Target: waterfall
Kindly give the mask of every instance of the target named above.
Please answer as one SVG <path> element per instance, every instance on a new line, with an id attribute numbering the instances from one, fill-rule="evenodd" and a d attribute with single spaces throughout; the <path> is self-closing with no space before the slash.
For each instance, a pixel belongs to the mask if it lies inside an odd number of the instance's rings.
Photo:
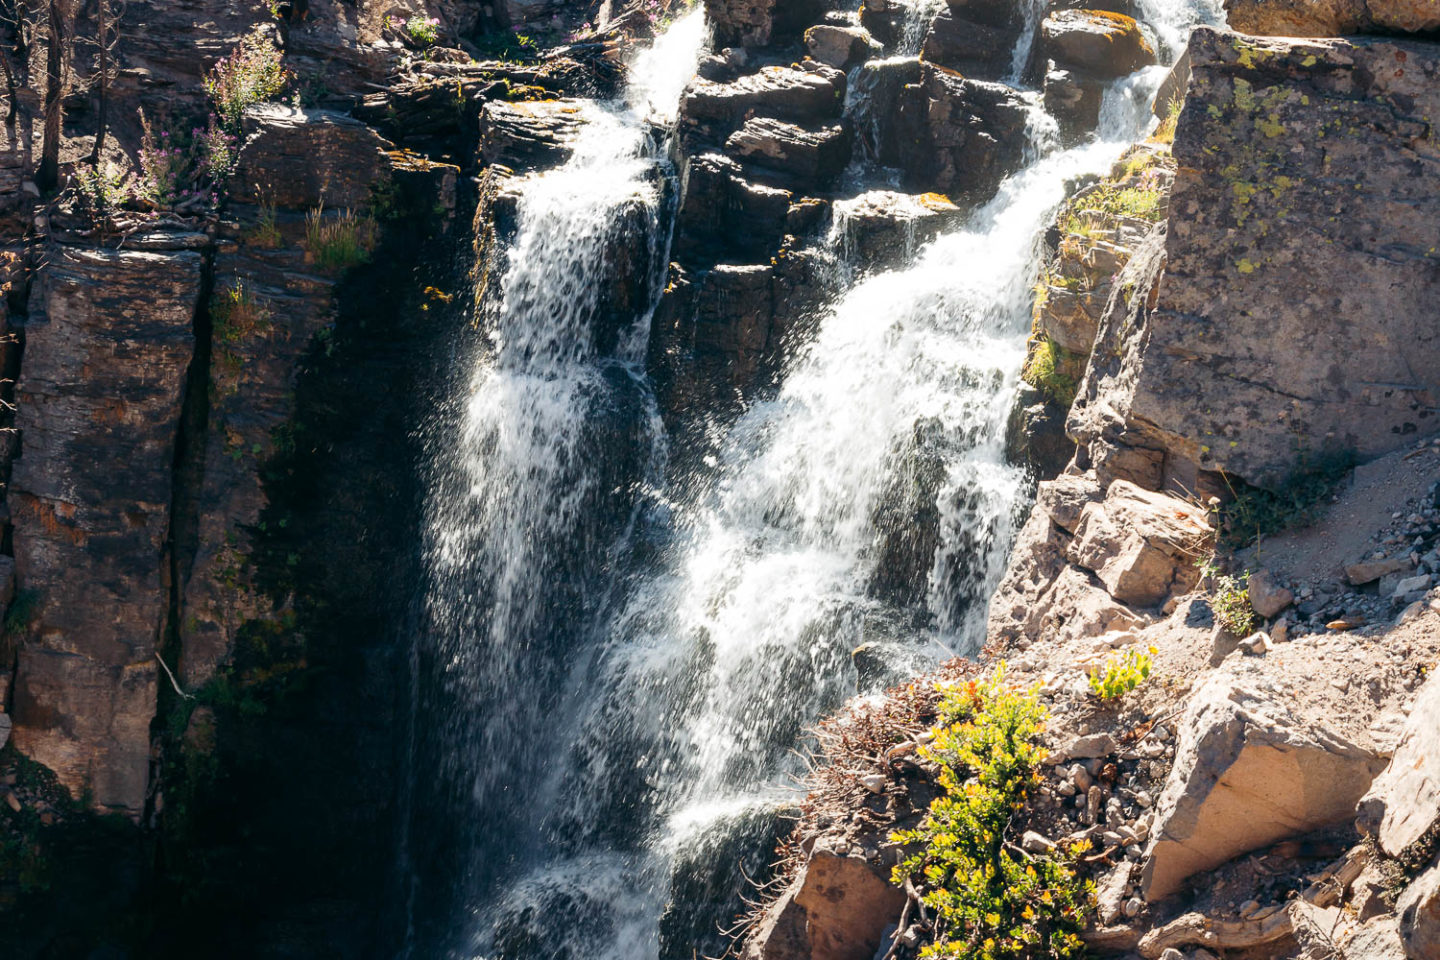
<path id="1" fill-rule="evenodd" d="M 913 56 L 919 53 L 932 20 L 945 7 L 945 0 L 912 0 L 905 8 L 905 14 L 901 36 L 897 45 L 896 54 L 902 56 Z"/>
<path id="2" fill-rule="evenodd" d="M 617 321 L 603 291 L 618 265 L 655 281 L 665 261 L 669 210 L 664 146 L 649 120 L 668 121 L 701 48 L 703 26 L 697 14 L 679 21 L 631 71 L 632 85 L 619 103 L 590 105 L 571 160 L 517 185 L 516 228 L 494 304 L 444 430 L 434 436 L 429 526 L 431 657 L 440 680 L 432 710 L 441 785 L 455 796 L 459 908 L 414 956 L 639 960 L 713 953 L 716 923 L 726 921 L 744 882 L 735 864 L 763 865 L 798 768 L 792 752 L 810 725 L 857 690 L 851 651 L 867 643 L 897 678 L 980 645 L 987 597 L 1000 576 L 1020 509 L 1025 478 L 1004 460 L 1003 435 L 1023 355 L 1042 238 L 1074 177 L 1103 171 L 1149 124 L 1148 99 L 1165 71 L 1156 67 L 1116 82 L 1106 93 L 1099 136 L 1065 151 L 1032 93 L 1031 160 L 955 230 L 925 245 L 905 268 L 861 277 L 833 304 L 777 389 L 727 426 L 713 456 L 688 476 L 667 476 L 666 444 L 641 363 L 654 289 Z M 1191 0 L 1142 0 L 1172 33 L 1197 20 Z M 930 541 L 904 541 L 922 527 Z"/>

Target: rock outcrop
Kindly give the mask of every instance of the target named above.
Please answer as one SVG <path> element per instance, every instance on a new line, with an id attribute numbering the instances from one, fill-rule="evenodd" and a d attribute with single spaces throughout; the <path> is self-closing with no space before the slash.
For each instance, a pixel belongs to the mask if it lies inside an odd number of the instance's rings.
<path id="1" fill-rule="evenodd" d="M 182 236 L 127 250 L 58 248 L 34 293 L 26 327 L 27 353 L 19 387 L 17 424 L 25 437 L 8 498 L 14 516 L 17 577 L 33 598 L 28 642 L 20 648 L 13 720 L 16 747 L 51 769 L 75 796 L 89 793 L 97 807 L 139 819 L 150 788 L 150 734 L 161 671 L 157 658 L 168 617 L 168 537 L 175 491 L 173 470 L 189 367 L 196 353 L 195 322 L 201 303 L 204 236 Z M 124 435 L 125 461 L 116 461 L 115 436 Z"/>
<path id="2" fill-rule="evenodd" d="M 1113 373 L 1092 369 L 1071 417 L 1071 432 L 1082 440 L 1164 452 L 1163 474 L 1182 480 L 1200 471 L 1218 471 L 1271 489 L 1330 455 L 1377 456 L 1440 427 L 1433 412 L 1440 343 L 1429 329 L 1396 318 L 1422 318 L 1437 295 L 1433 250 L 1436 244 L 1434 132 L 1423 118 L 1440 110 L 1440 92 L 1424 78 L 1435 72 L 1435 48 L 1406 41 L 1308 41 L 1255 39 L 1199 27 L 1189 44 L 1192 76 L 1173 151 L 1180 168 L 1171 197 L 1164 270 L 1139 321 L 1119 346 L 1125 357 Z M 1165 343 L 1165 350 L 1142 352 L 1141 341 Z M 1384 154 L 1394 162 L 1376 166 L 1364 158 Z M 1337 169 L 1348 170 L 1343 185 L 1325 173 Z"/>
<path id="3" fill-rule="evenodd" d="M 1082 508 L 1066 555 L 1078 566 L 1093 571 L 1110 596 L 1123 604 L 1151 607 L 1187 593 L 1200 578 L 1195 563 L 1209 543 L 1214 533 L 1203 511 L 1185 502 L 1141 489 L 1122 479 L 1110 484 L 1102 501 L 1090 502 Z"/>
<path id="4" fill-rule="evenodd" d="M 1401 945 L 1406 956 L 1412 960 L 1419 960 L 1440 955 L 1440 863 L 1437 863 L 1412 881 L 1396 904 Z"/>
<path id="5" fill-rule="evenodd" d="M 1360 802 L 1358 821 L 1361 830 L 1371 836 L 1382 851 L 1392 857 L 1414 857 L 1417 852 L 1426 852 L 1424 844 L 1434 844 L 1436 827 L 1440 822 L 1440 682 L 1433 678 L 1427 682 L 1418 695 L 1394 752 L 1393 761 Z"/>
<path id="6" fill-rule="evenodd" d="M 750 960 L 869 960 L 880 947 L 886 926 L 892 924 L 904 903 L 905 894 L 889 882 L 888 870 L 869 861 L 863 854 L 853 855 L 818 846 L 808 857 L 788 890 L 768 907 L 753 940 L 753 948 L 744 955 Z"/>
<path id="7" fill-rule="evenodd" d="M 1224 674 L 1216 674 L 1192 694 L 1180 725 L 1175 764 L 1156 808 L 1161 812 L 1152 830 L 1140 884 L 1146 898 L 1153 901 L 1175 894 L 1188 877 L 1219 865 L 1239 854 L 1346 820 L 1384 763 L 1373 751 L 1338 737 L 1317 724 L 1302 721 L 1272 697 L 1236 686 Z"/>
<path id="8" fill-rule="evenodd" d="M 1233 29 L 1250 34 L 1296 37 L 1332 37 L 1368 33 L 1420 33 L 1440 29 L 1440 10 L 1427 0 L 1224 0 L 1228 23 Z"/>
<path id="9" fill-rule="evenodd" d="M 749 47 L 758 47 L 794 39 L 807 27 L 819 19 L 825 8 L 823 0 L 704 0 L 707 20 L 713 31 L 717 46 L 739 45 Z"/>

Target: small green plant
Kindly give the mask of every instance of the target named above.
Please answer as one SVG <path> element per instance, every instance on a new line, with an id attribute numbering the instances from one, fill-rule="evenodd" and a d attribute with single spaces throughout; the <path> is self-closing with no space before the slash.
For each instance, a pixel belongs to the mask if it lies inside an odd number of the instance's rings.
<path id="1" fill-rule="evenodd" d="M 282 53 L 268 37 L 257 31 L 244 37 L 230 55 L 217 62 L 204 81 L 204 85 L 225 128 L 234 135 L 239 132 L 244 112 L 248 107 L 277 98 L 290 82 L 291 76 L 282 64 Z"/>
<path id="2" fill-rule="evenodd" d="M 1073 403 L 1078 387 L 1078 380 L 1069 372 L 1079 358 L 1044 337 L 1036 341 L 1022 372 L 1022 379 L 1056 402 L 1067 407 Z"/>
<path id="3" fill-rule="evenodd" d="M 1133 186 L 1121 186 L 1110 183 L 1103 183 L 1076 198 L 1070 206 L 1070 219 L 1074 220 L 1087 213 L 1125 216 L 1133 218 L 1156 221 L 1160 219 L 1164 192 L 1157 183 L 1148 183 L 1143 180 L 1140 184 Z M 1067 232 L 1079 233 L 1083 228 L 1077 224 L 1075 228 L 1066 227 Z"/>
<path id="4" fill-rule="evenodd" d="M 1210 604 L 1217 623 L 1236 636 L 1245 636 L 1253 630 L 1257 622 L 1257 617 L 1250 603 L 1248 591 L 1249 572 L 1245 571 L 1238 577 L 1227 575 L 1218 575 L 1214 578 L 1216 588 Z"/>
<path id="5" fill-rule="evenodd" d="M 1178 124 L 1178 120 L 1184 104 L 1183 97 L 1177 93 L 1167 104 L 1166 113 L 1150 139 L 1154 142 L 1166 144 L 1172 144 Z"/>
<path id="6" fill-rule="evenodd" d="M 255 225 L 245 238 L 250 245 L 264 249 L 274 249 L 283 245 L 283 237 L 277 223 L 276 206 L 271 202 L 261 201 Z"/>
<path id="7" fill-rule="evenodd" d="M 1108 657 L 1102 669 L 1092 669 L 1089 675 L 1089 684 L 1093 693 L 1101 700 L 1115 699 L 1132 691 L 1150 676 L 1153 664 L 1152 657 L 1157 651 L 1153 646 L 1146 652 L 1131 650 L 1121 655 Z"/>
<path id="8" fill-rule="evenodd" d="M 1056 856 L 1031 856 L 1006 839 L 1009 829 L 1040 779 L 1037 769 L 1045 754 L 1038 741 L 1046 717 L 1036 689 L 1017 691 L 1005 685 L 1003 663 L 988 679 L 948 689 L 940 706 L 941 722 L 922 755 L 940 764 L 939 783 L 945 793 L 933 801 L 919 829 L 894 833 L 893 842 L 918 845 L 919 851 L 894 868 L 891 881 L 900 886 L 915 878 L 924 892 L 920 898 L 935 918 L 934 941 L 921 950 L 920 957 L 965 960 L 1011 960 L 1080 957 L 1084 948 L 1079 936 L 1093 907 L 1093 884 L 1080 878 L 1075 863 L 1084 846 L 1079 845 Z"/>
<path id="9" fill-rule="evenodd" d="M 318 206 L 306 216 L 306 248 L 314 264 L 326 272 L 340 273 L 369 260 L 374 244 L 374 222 L 367 217 L 361 217 L 348 210 L 335 216 L 326 216 L 323 207 Z"/>
<path id="10" fill-rule="evenodd" d="M 76 183 L 82 204 L 92 224 L 98 227 L 108 227 L 116 214 L 131 197 L 134 187 L 134 178 L 126 171 L 117 169 L 107 160 L 96 166 L 80 165 L 75 171 Z"/>
<path id="11" fill-rule="evenodd" d="M 216 293 L 211 304 L 214 336 L 216 340 L 228 344 L 238 343 L 256 334 L 267 332 L 271 325 L 271 312 L 267 302 L 247 286 L 244 278 L 237 278 L 233 284 Z"/>

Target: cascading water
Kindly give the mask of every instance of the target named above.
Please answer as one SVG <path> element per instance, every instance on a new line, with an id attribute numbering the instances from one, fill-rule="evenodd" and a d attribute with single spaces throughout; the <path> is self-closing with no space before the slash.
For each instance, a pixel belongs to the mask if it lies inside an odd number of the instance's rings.
<path id="1" fill-rule="evenodd" d="M 455 439 L 437 444 L 430 539 L 435 584 L 429 602 L 443 691 L 445 777 L 471 813 L 461 916 L 414 956 L 629 959 L 710 953 L 742 883 L 736 861 L 764 864 L 779 802 L 792 797 L 793 754 L 807 727 L 857 689 L 850 651 L 871 642 L 899 675 L 978 646 L 986 599 L 1003 567 L 1024 478 L 1003 459 L 1003 434 L 1020 366 L 1042 236 L 1074 176 L 1101 171 L 1143 130 L 1158 68 L 1118 81 L 1106 94 L 1099 137 L 1081 148 L 1057 150 L 1049 117 L 1033 108 L 1032 159 L 959 229 L 928 244 L 906 268 L 861 278 L 835 303 L 773 397 L 755 403 L 727 429 L 715 455 L 692 476 L 663 478 L 666 450 L 640 366 L 646 311 L 637 309 L 610 350 L 599 347 L 602 279 L 617 253 L 643 234 L 647 265 L 663 263 L 665 206 L 659 158 L 641 110 L 671 111 L 699 51 L 701 23 L 691 16 L 660 41 L 622 104 L 592 107 L 572 161 L 523 185 L 500 298 L 456 417 Z M 1141 0 L 1163 33 L 1221 16 L 1210 0 Z M 904 543 L 921 526 L 930 540 Z"/>

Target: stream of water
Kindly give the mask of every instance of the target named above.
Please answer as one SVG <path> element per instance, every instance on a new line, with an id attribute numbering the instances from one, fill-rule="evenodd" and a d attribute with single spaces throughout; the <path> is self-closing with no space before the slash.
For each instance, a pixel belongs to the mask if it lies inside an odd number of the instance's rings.
<path id="1" fill-rule="evenodd" d="M 1103 171 L 1144 129 L 1161 67 L 1116 82 L 1106 94 L 1099 136 L 1065 151 L 1033 94 L 1030 161 L 957 229 L 924 246 L 906 267 L 861 278 L 834 303 L 776 391 L 726 426 L 716 453 L 690 476 L 675 477 L 642 361 L 667 250 L 671 201 L 663 135 L 704 43 L 700 15 L 682 18 L 631 70 L 632 86 L 618 102 L 588 105 L 573 159 L 520 185 L 515 229 L 495 307 L 456 401 L 452 433 L 436 440 L 427 544 L 434 584 L 426 601 L 441 692 L 434 714 L 442 774 L 462 818 L 458 914 L 412 956 L 634 960 L 706 953 L 743 883 L 736 862 L 764 863 L 780 804 L 793 798 L 794 750 L 808 727 L 858 689 L 850 651 L 871 643 L 898 676 L 979 647 L 987 597 L 1001 574 L 1027 484 L 1003 454 L 1004 425 L 1015 395 L 1043 236 L 1073 177 Z M 1163 36 L 1220 16 L 1215 4 L 1141 0 Z M 896 574 L 894 538 L 920 511 L 934 515 L 925 564 Z M 617 249 L 646 288 L 618 325 L 598 279 L 617 271 Z"/>

